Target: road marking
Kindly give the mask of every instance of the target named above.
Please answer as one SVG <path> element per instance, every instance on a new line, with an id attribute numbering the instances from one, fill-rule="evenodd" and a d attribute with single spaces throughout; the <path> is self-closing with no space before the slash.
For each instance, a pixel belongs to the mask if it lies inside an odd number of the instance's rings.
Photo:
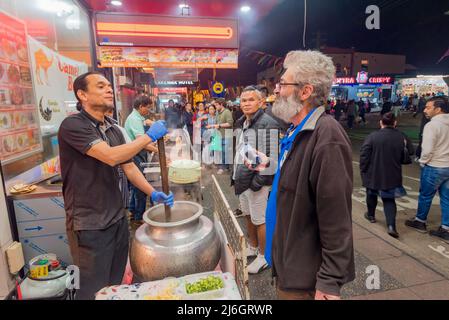
<path id="1" fill-rule="evenodd" d="M 446 251 L 446 248 L 444 246 L 440 246 L 442 245 L 436 247 L 436 248 L 430 245 L 428 245 L 429 248 L 434 251 L 449 259 L 449 251 Z"/>
<path id="2" fill-rule="evenodd" d="M 405 178 L 418 182 L 420 182 L 420 179 L 414 178 L 415 177 L 406 176 L 402 176 Z M 358 166 L 360 166 L 360 163 L 355 161 L 353 161 L 353 165 L 354 164 Z"/>

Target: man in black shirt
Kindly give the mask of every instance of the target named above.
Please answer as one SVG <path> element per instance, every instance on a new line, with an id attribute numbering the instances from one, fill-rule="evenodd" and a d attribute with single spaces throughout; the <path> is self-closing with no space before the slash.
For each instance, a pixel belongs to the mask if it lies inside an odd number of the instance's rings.
<path id="1" fill-rule="evenodd" d="M 131 183 L 151 197 L 153 201 L 173 205 L 173 195 L 155 191 L 132 161 L 134 156 L 149 144 L 163 137 L 167 132 L 164 122 L 160 121 L 153 124 L 146 134 L 127 144 L 121 130 L 104 115 L 113 107 L 113 91 L 110 82 L 101 74 L 94 72 L 82 75 L 74 81 L 74 90 L 80 113 L 67 118 L 62 122 L 58 135 L 60 151 L 61 173 L 63 181 L 63 193 L 67 217 L 66 226 L 73 263 L 80 268 L 80 288 L 77 293 L 77 299 L 93 299 L 96 292 L 106 286 L 120 284 L 125 270 L 128 255 L 129 241 L 129 234 L 124 205 L 119 187 L 119 179 L 118 166 L 120 166 Z"/>

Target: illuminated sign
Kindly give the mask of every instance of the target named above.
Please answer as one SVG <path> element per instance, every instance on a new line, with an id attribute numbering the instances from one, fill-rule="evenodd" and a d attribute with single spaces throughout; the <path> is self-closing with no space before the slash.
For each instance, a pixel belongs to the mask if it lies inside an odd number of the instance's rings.
<path id="1" fill-rule="evenodd" d="M 162 25 L 132 24 L 128 23 L 97 23 L 97 34 L 101 36 L 119 35 L 126 36 L 151 37 L 180 38 L 218 39 L 231 39 L 233 35 L 233 29 L 228 27 L 206 27 L 184 26 Z"/>
<path id="2" fill-rule="evenodd" d="M 353 77 L 345 77 L 341 78 L 336 78 L 334 82 L 334 84 L 338 84 L 336 85 L 343 84 L 356 84 L 356 79 Z"/>
<path id="3" fill-rule="evenodd" d="M 238 49 L 202 49 L 180 48 L 159 48 L 137 47 L 128 48 L 124 47 L 99 47 L 97 51 L 98 57 L 101 67 L 123 67 L 146 68 L 204 68 L 227 69 L 238 69 Z"/>
<path id="4" fill-rule="evenodd" d="M 179 88 L 170 87 L 172 88 L 156 88 L 155 87 L 154 92 L 156 95 L 161 94 L 187 94 L 187 88 L 183 87 Z"/>
<path id="5" fill-rule="evenodd" d="M 159 81 L 156 81 L 156 85 L 159 87 L 196 87 L 198 83 L 195 82 L 190 80 L 163 80 Z"/>
<path id="6" fill-rule="evenodd" d="M 213 92 L 217 94 L 219 94 L 223 93 L 224 89 L 224 87 L 222 83 L 218 82 L 216 82 L 213 86 Z"/>
<path id="7" fill-rule="evenodd" d="M 335 79 L 333 85 L 359 85 L 366 84 L 370 85 L 381 84 L 381 85 L 386 84 L 393 84 L 395 78 L 391 77 L 383 76 L 379 76 L 377 77 L 370 77 L 365 79 L 364 77 L 360 77 L 360 79 L 356 79 L 355 77 L 340 77 Z"/>
<path id="8" fill-rule="evenodd" d="M 98 46 L 120 46 L 143 47 L 167 47 L 190 48 L 216 48 L 235 49 L 239 48 L 239 36 L 238 21 L 233 19 L 190 17 L 141 15 L 132 14 L 100 13 L 95 14 L 95 26 Z"/>
<path id="9" fill-rule="evenodd" d="M 366 84 L 368 81 L 368 73 L 364 71 L 362 71 L 357 74 L 357 82 L 360 84 Z"/>
<path id="10" fill-rule="evenodd" d="M 369 78 L 369 83 L 376 84 L 392 84 L 393 82 L 393 78 L 391 77 L 373 77 Z"/>
<path id="11" fill-rule="evenodd" d="M 215 99 L 216 98 L 224 97 L 225 93 L 224 90 L 225 92 L 224 84 L 220 82 L 216 81 L 218 82 L 214 82 L 212 88 L 212 95 Z"/>

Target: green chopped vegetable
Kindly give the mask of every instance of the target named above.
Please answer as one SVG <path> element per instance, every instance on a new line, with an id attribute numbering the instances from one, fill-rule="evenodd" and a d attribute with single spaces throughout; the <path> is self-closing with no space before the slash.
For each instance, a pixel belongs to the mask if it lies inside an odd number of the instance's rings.
<path id="1" fill-rule="evenodd" d="M 218 290 L 224 288 L 224 284 L 222 278 L 215 276 L 209 276 L 206 278 L 204 278 L 197 281 L 193 283 L 186 283 L 186 292 L 189 294 L 200 293 L 214 290 Z"/>

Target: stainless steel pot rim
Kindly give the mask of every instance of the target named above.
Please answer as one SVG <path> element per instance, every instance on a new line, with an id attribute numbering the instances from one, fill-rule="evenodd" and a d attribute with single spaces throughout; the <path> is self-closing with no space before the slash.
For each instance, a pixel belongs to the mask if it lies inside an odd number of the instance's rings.
<path id="1" fill-rule="evenodd" d="M 160 208 L 162 208 L 165 206 L 162 204 L 158 205 L 151 208 L 144 213 L 143 218 L 144 222 L 151 226 L 156 227 L 168 228 L 172 227 L 176 227 L 187 224 L 193 221 L 198 219 L 203 213 L 203 207 L 197 203 L 193 202 L 185 201 L 175 201 L 174 206 L 175 208 L 176 204 L 178 204 L 183 205 L 181 204 L 186 204 L 197 208 L 197 212 L 192 216 L 186 219 L 174 222 L 164 223 L 158 222 L 151 220 L 148 216 L 154 211 L 155 211 Z"/>

